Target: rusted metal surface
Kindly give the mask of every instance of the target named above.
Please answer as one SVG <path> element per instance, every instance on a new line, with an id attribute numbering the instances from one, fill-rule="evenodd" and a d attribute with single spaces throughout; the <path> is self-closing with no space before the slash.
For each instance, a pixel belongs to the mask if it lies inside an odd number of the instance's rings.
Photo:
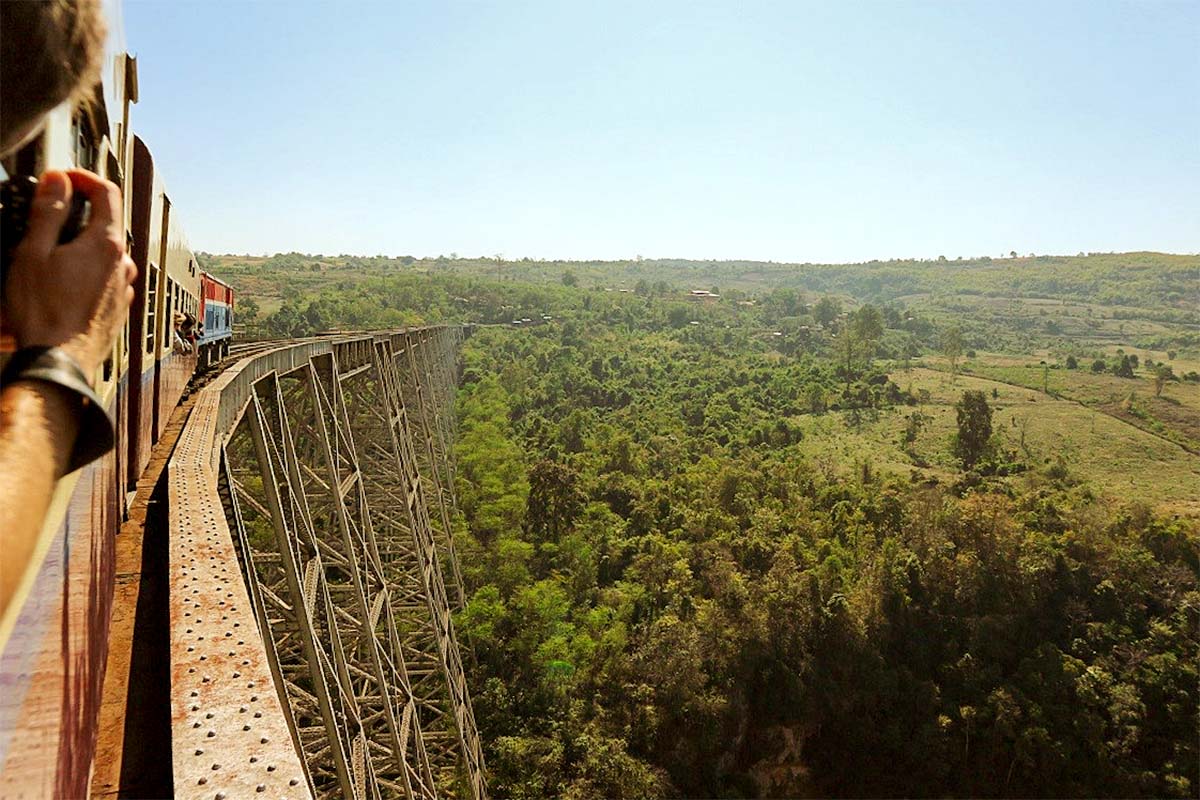
<path id="1" fill-rule="evenodd" d="M 450 453 L 454 365 L 461 328 L 438 327 L 367 336 L 309 340 L 244 358 L 203 390 L 170 467 L 173 761 L 177 797 L 231 797 L 486 797 L 481 748 L 449 611 L 462 597 L 449 526 L 452 503 Z"/>
<path id="2" fill-rule="evenodd" d="M 263 650 L 252 606 L 240 571 L 218 492 L 217 474 L 212 463 L 220 392 L 210 387 L 198 400 L 169 467 L 170 543 L 171 695 L 173 767 L 176 798 L 311 797 L 300 757 L 293 746 Z"/>
<path id="3" fill-rule="evenodd" d="M 87 792 L 103 680 L 115 564 L 113 538 L 119 516 L 113 452 L 61 482 L 48 523 L 41 535 L 27 576 L 28 584 L 20 588 L 0 622 L 0 798 L 83 797 Z"/>

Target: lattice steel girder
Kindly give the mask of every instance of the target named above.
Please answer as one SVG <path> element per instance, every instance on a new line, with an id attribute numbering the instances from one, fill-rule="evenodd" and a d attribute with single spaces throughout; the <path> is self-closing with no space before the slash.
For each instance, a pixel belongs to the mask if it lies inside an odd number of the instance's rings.
<path id="1" fill-rule="evenodd" d="M 403 362 L 396 366 L 409 377 L 404 383 L 408 389 L 409 407 L 414 409 L 420 441 L 424 448 L 418 447 L 418 462 L 425 467 L 422 476 L 427 487 L 426 504 L 434 507 L 438 513 L 438 524 L 434 526 L 434 534 L 439 548 L 447 591 L 455 607 L 462 608 L 465 604 L 463 584 L 454 547 L 451 522 L 452 510 L 447 498 L 450 490 L 446 483 L 451 477 L 442 468 L 450 459 L 441 424 L 438 406 L 450 396 L 444 384 L 445 372 L 433 377 L 428 368 L 428 348 L 414 333 L 403 336 L 404 349 L 395 353 L 396 358 L 403 358 Z M 429 377 L 430 393 L 428 398 L 419 377 L 423 374 Z"/>
<path id="2" fill-rule="evenodd" d="M 259 386 L 261 382 L 255 384 L 249 412 L 251 429 L 272 524 L 275 532 L 291 609 L 294 615 L 317 705 L 326 730 L 326 740 L 343 797 L 362 798 L 360 775 L 368 765 L 357 760 L 353 765 L 354 741 L 361 733 L 361 725 L 341 656 L 340 641 L 329 641 L 329 648 L 335 656 L 331 659 L 326 647 L 326 637 L 332 640 L 338 635 L 331 602 L 323 585 L 320 559 L 306 515 L 307 510 L 298 499 L 287 475 L 286 454 L 280 454 L 275 435 L 286 433 L 286 422 L 280 402 L 278 426 L 268 426 Z M 313 615 L 324 611 L 325 623 L 324 636 L 315 629 Z M 277 391 L 274 373 L 264 378 Z"/>
<path id="3" fill-rule="evenodd" d="M 235 560 L 239 561 L 253 620 L 262 635 L 262 653 L 284 712 L 277 718 L 303 761 L 307 787 L 292 778 L 283 797 L 307 788 L 317 797 L 377 798 L 455 796 L 461 788 L 478 800 L 486 799 L 482 754 L 453 628 L 443 566 L 452 588 L 460 587 L 449 527 L 452 493 L 453 383 L 457 327 L 420 332 L 306 342 L 246 359 L 212 383 L 198 404 L 212 406 L 205 434 L 212 456 L 195 460 L 214 475 L 212 483 L 224 502 Z M 409 418 L 402 386 L 408 391 L 413 417 Z M 430 523 L 431 504 L 439 521 Z"/>
<path id="4" fill-rule="evenodd" d="M 449 703 L 450 696 L 421 569 L 421 561 L 412 530 L 413 505 L 419 497 L 419 485 L 406 485 L 406 478 L 397 471 L 394 425 L 398 424 L 398 416 L 390 412 L 384 385 L 375 372 L 362 371 L 342 382 L 352 402 L 351 428 L 356 441 L 369 443 L 362 455 L 363 485 L 373 512 L 376 538 L 387 577 L 391 584 L 402 588 L 393 594 L 392 602 L 413 681 L 413 691 L 428 712 L 421 720 L 427 739 L 437 733 L 447 733 L 449 742 L 458 740 L 455 718 Z M 439 773 L 453 773 L 465 760 L 458 748 L 434 747 L 429 753 Z M 453 788 L 451 780 L 441 785 L 443 793 Z"/>
<path id="5" fill-rule="evenodd" d="M 402 773 L 407 796 L 417 795 L 430 797 L 436 793 L 413 694 L 389 599 L 390 595 L 374 535 L 370 512 L 341 391 L 335 392 L 332 402 L 319 380 L 316 366 L 311 361 L 306 374 L 309 390 L 317 405 L 316 421 L 331 487 L 338 487 L 331 494 L 359 605 L 360 619 L 369 621 L 366 627 L 372 649 L 372 663 L 380 693 L 377 706 L 386 718 L 392 741 L 392 754 Z M 336 362 L 331 354 L 317 358 L 327 360 L 333 386 L 340 386 Z M 341 480 L 338 469 L 340 448 L 349 468 L 348 480 Z M 407 762 L 410 733 L 413 737 L 415 769 Z M 376 636 L 381 625 L 384 636 Z"/>
<path id="6" fill-rule="evenodd" d="M 400 484 L 407 494 L 405 505 L 410 517 L 409 522 L 420 563 L 419 573 L 425 588 L 437 644 L 450 694 L 449 698 L 464 755 L 467 776 L 475 797 L 483 797 L 486 792 L 483 775 L 483 757 L 450 613 L 450 609 L 439 565 L 438 550 L 431 527 L 415 461 L 412 432 L 403 401 L 390 338 L 375 343 L 374 353 L 376 373 L 383 387 L 391 441 L 395 454 L 394 463 L 401 478 Z"/>

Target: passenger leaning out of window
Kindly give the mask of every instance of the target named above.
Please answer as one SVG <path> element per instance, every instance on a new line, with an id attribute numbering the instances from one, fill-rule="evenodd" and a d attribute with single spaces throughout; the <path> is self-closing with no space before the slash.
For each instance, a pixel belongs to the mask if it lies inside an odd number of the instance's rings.
<path id="1" fill-rule="evenodd" d="M 34 551 L 57 479 L 110 450 L 114 436 L 111 422 L 91 386 L 127 317 L 137 270 L 125 250 L 121 196 L 116 186 L 89 172 L 74 170 L 41 174 L 30 207 L 28 224 L 4 273 L 0 304 L 4 329 L 15 339 L 15 348 L 0 374 L 0 557 L 0 616 L 6 610 Z M 49 0 L 45 2 L 0 2 L 0 157 L 9 154 L 36 136 L 50 111 L 64 102 L 87 101 L 99 79 L 105 35 L 99 0 Z M 68 244 L 57 243 L 75 193 L 83 194 L 91 205 L 86 227 Z"/>
<path id="2" fill-rule="evenodd" d="M 187 339 L 191 333 L 190 326 L 187 320 L 187 315 L 181 312 L 176 312 L 173 318 L 173 351 L 178 354 L 186 354 L 191 352 L 191 347 Z"/>

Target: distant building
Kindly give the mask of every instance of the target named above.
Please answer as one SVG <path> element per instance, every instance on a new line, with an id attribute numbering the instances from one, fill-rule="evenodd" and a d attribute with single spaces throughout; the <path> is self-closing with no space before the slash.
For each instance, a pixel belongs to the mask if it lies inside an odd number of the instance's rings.
<path id="1" fill-rule="evenodd" d="M 699 289 L 694 289 L 690 291 L 688 298 L 691 300 L 701 302 L 712 302 L 720 299 L 720 295 L 711 292 L 707 290 Z"/>

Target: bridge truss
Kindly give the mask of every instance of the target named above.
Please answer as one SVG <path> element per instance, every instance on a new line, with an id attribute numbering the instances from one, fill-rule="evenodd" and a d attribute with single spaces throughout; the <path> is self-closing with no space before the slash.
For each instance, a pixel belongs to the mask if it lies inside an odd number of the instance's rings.
<path id="1" fill-rule="evenodd" d="M 463 587 L 450 531 L 454 513 L 453 402 L 460 327 L 442 326 L 367 336 L 301 342 L 241 361 L 202 391 L 170 466 L 173 767 L 177 797 L 255 796 L 377 798 L 486 797 L 483 757 L 451 615 L 463 602 Z"/>

